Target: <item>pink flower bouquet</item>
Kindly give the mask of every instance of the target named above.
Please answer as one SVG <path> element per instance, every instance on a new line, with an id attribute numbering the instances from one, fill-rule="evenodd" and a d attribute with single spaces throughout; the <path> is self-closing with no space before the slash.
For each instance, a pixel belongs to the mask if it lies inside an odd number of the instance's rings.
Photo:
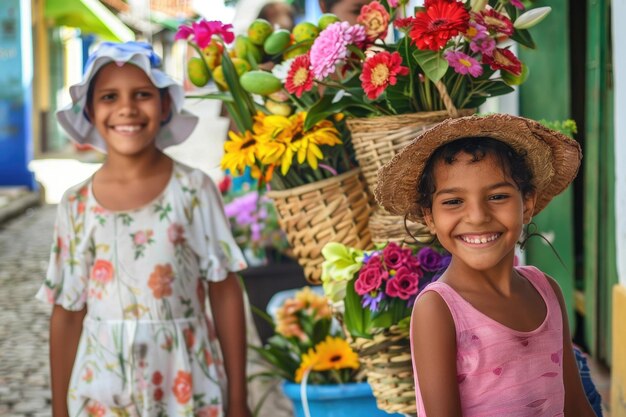
<path id="1" fill-rule="evenodd" d="M 412 306 L 419 292 L 429 283 L 437 279 L 449 263 L 450 257 L 430 246 L 422 246 L 418 248 L 403 248 L 392 242 L 374 251 L 362 251 L 337 243 L 328 243 L 322 251 L 324 258 L 322 280 L 326 296 L 333 302 L 344 302 L 343 321 L 349 333 L 354 337 L 370 337 L 375 329 L 386 329 L 393 325 L 408 326 Z"/>

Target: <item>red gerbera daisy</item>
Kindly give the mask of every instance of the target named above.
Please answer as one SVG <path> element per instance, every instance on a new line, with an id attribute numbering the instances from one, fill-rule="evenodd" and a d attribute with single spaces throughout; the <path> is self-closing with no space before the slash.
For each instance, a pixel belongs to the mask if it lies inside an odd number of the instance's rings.
<path id="1" fill-rule="evenodd" d="M 409 36 L 419 49 L 428 49 L 437 51 L 444 47 L 449 39 L 461 32 L 465 32 L 469 24 L 469 14 L 462 3 L 454 0 L 429 0 L 427 4 L 426 10 L 416 13 Z"/>
<path id="2" fill-rule="evenodd" d="M 303 93 L 312 89 L 313 83 L 313 74 L 310 68 L 310 61 L 308 53 L 297 57 L 291 64 L 285 83 L 285 87 L 289 93 L 294 94 L 299 98 L 301 97 Z"/>
<path id="3" fill-rule="evenodd" d="M 395 85 L 397 81 L 397 75 L 407 75 L 409 71 L 408 67 L 401 66 L 402 58 L 398 52 L 391 53 L 383 51 L 366 60 L 363 65 L 363 71 L 359 78 L 362 82 L 362 86 L 368 98 L 375 99 L 382 94 L 388 85 Z"/>
<path id="4" fill-rule="evenodd" d="M 483 54 L 483 63 L 490 65 L 491 69 L 496 70 L 504 70 L 518 76 L 522 73 L 522 65 L 518 58 L 508 49 L 500 48 L 496 48 L 491 56 Z"/>
<path id="5" fill-rule="evenodd" d="M 484 10 L 479 13 L 475 13 L 474 18 L 477 23 L 487 28 L 492 33 L 498 33 L 510 36 L 513 34 L 514 30 L 513 24 L 509 18 L 493 9 Z"/>

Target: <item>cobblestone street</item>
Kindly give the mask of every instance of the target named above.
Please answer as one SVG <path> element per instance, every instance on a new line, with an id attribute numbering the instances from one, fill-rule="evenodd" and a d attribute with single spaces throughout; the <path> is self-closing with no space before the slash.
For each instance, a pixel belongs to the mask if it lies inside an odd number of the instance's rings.
<path id="1" fill-rule="evenodd" d="M 34 299 L 34 295 L 41 284 L 46 270 L 52 235 L 56 206 L 48 205 L 31 210 L 14 220 L 0 225 L 0 405 L 0 416 L 23 417 L 42 417 L 51 415 L 50 404 L 48 354 L 48 324 L 50 307 Z"/>

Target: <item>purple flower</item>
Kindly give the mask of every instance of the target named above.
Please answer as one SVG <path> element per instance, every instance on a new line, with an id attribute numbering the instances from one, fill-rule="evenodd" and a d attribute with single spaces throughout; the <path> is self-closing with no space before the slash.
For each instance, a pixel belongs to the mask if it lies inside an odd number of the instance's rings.
<path id="1" fill-rule="evenodd" d="M 319 80 L 322 80 L 335 71 L 337 65 L 346 61 L 348 56 L 348 50 L 347 46 L 351 44 L 359 44 L 365 41 L 366 36 L 364 27 L 359 25 L 352 26 L 347 22 L 337 22 L 330 25 L 320 33 L 310 50 L 310 59 L 311 69 L 315 78 Z"/>
<path id="2" fill-rule="evenodd" d="M 362 307 L 365 308 L 369 307 L 371 312 L 377 312 L 378 310 L 379 304 L 383 297 L 383 291 L 373 292 L 364 294 L 362 300 Z"/>
<path id="3" fill-rule="evenodd" d="M 438 270 L 440 268 L 442 257 L 438 252 L 429 247 L 424 247 L 417 253 L 417 258 L 422 269 L 430 272 Z"/>
<path id="4" fill-rule="evenodd" d="M 470 43 L 470 48 L 473 52 L 482 54 L 488 56 L 492 56 L 494 51 L 496 47 L 496 41 L 486 33 L 481 33 L 473 38 Z"/>
<path id="5" fill-rule="evenodd" d="M 515 7 L 520 10 L 524 10 L 524 6 L 522 2 L 519 0 L 510 0 L 510 3 Z"/>
<path id="6" fill-rule="evenodd" d="M 388 280 L 385 291 L 388 296 L 400 298 L 404 300 L 408 300 L 413 295 L 417 294 L 419 281 L 422 275 L 421 271 L 417 272 L 411 271 L 405 267 L 401 267 L 397 271 L 394 277 Z"/>
<path id="7" fill-rule="evenodd" d="M 474 77 L 478 77 L 482 74 L 483 70 L 481 65 L 477 60 L 462 52 L 447 51 L 443 56 L 458 74 L 465 75 L 469 74 Z"/>

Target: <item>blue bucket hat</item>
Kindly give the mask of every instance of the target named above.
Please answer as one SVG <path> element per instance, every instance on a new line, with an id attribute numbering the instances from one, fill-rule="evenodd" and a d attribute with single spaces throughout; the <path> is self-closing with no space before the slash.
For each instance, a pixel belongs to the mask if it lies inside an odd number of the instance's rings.
<path id="1" fill-rule="evenodd" d="M 135 65 L 143 70 L 157 89 L 166 88 L 171 98 L 171 116 L 163 123 L 155 140 L 157 147 L 161 150 L 169 146 L 180 144 L 188 138 L 198 123 L 198 117 L 183 109 L 184 99 L 183 87 L 168 75 L 159 69 L 161 65 L 161 59 L 148 43 L 131 41 L 124 43 L 105 42 L 100 45 L 95 52 L 90 55 L 87 61 L 82 81 L 70 87 L 72 104 L 56 112 L 57 120 L 70 137 L 79 144 L 88 145 L 106 154 L 106 143 L 88 117 L 86 111 L 88 90 L 93 78 L 102 67 L 108 63 L 115 62 L 119 65 L 129 63 Z"/>

